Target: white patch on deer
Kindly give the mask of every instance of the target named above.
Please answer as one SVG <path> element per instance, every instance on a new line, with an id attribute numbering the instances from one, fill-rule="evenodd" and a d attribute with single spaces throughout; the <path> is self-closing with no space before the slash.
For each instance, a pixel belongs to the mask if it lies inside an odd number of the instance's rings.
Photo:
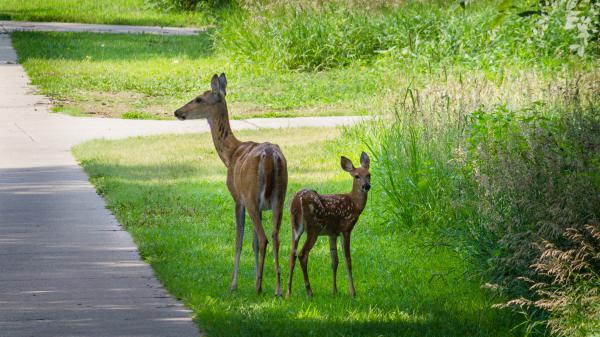
<path id="1" fill-rule="evenodd" d="M 294 229 L 293 233 L 294 237 L 294 240 L 298 240 L 298 239 L 302 234 L 304 231 L 304 220 L 303 213 L 301 213 L 300 216 L 300 220 L 298 224 L 298 227 Z M 300 212 L 302 212 L 301 209 Z"/>

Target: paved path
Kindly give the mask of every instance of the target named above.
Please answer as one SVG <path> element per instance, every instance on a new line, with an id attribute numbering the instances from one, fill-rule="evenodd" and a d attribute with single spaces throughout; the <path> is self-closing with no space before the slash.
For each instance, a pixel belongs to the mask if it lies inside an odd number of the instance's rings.
<path id="1" fill-rule="evenodd" d="M 178 133 L 208 131 L 205 121 L 143 121 L 91 118 L 77 118 L 48 112 L 47 98 L 35 94 L 22 67 L 18 65 L 7 34 L 0 34 L 0 151 L 0 337 L 45 336 L 110 336 L 179 337 L 196 336 L 200 333 L 190 318 L 190 312 L 168 295 L 154 276 L 150 267 L 141 260 L 129 234 L 121 228 L 70 153 L 70 148 L 77 143 L 99 137 L 114 138 L 161 133 Z M 233 129 L 255 129 L 259 127 L 318 126 L 349 124 L 358 119 L 349 117 L 325 118 L 256 119 L 232 122 Z"/>
<path id="2" fill-rule="evenodd" d="M 153 34 L 174 35 L 195 35 L 205 30 L 201 28 L 161 27 L 155 26 L 138 26 L 116 25 L 93 24 L 71 23 L 49 22 L 4 21 L 0 20 L 0 33 L 5 33 L 17 31 L 45 31 L 68 32 L 82 32 L 105 33 L 122 33 L 126 34 L 137 33 Z"/>

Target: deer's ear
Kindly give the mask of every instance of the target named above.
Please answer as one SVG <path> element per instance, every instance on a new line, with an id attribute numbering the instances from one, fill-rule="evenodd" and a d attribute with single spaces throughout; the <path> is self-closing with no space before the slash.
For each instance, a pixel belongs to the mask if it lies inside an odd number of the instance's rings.
<path id="1" fill-rule="evenodd" d="M 360 162 L 362 167 L 368 169 L 369 169 L 370 165 L 370 159 L 368 155 L 364 152 L 361 153 Z"/>
<path id="2" fill-rule="evenodd" d="M 220 83 L 218 75 L 214 74 L 211 80 L 211 88 L 213 93 L 219 93 L 220 91 Z"/>
<path id="3" fill-rule="evenodd" d="M 354 170 L 355 168 L 351 160 L 343 156 L 341 156 L 341 166 L 344 171 L 350 172 Z"/>
<path id="4" fill-rule="evenodd" d="M 219 77 L 220 90 L 223 96 L 227 95 L 226 94 L 226 91 L 227 81 L 225 73 L 221 73 L 221 74 Z"/>

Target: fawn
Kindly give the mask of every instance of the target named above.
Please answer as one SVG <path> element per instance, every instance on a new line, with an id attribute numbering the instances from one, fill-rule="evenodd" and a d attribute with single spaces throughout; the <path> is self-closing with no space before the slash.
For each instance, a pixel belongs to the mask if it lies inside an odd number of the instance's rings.
<path id="1" fill-rule="evenodd" d="M 368 192 L 371 186 L 370 181 L 371 176 L 369 172 L 370 160 L 366 153 L 362 152 L 360 160 L 361 167 L 355 168 L 351 160 L 343 156 L 341 158 L 341 166 L 343 170 L 349 172 L 354 179 L 351 193 L 328 195 L 319 195 L 316 191 L 304 189 L 295 194 L 290 204 L 292 231 L 292 247 L 289 264 L 290 272 L 286 297 L 291 296 L 293 273 L 296 260 L 298 243 L 302 234 L 307 231 L 307 239 L 300 253 L 299 258 L 303 273 L 307 293 L 309 297 L 313 295 L 309 280 L 307 266 L 309 253 L 320 235 L 329 235 L 330 251 L 332 260 L 333 278 L 333 293 L 337 294 L 336 276 L 338 263 L 337 244 L 337 237 L 341 234 L 343 238 L 342 244 L 348 277 L 350 296 L 355 297 L 355 290 L 353 282 L 350 249 L 350 240 L 351 232 L 366 205 Z"/>

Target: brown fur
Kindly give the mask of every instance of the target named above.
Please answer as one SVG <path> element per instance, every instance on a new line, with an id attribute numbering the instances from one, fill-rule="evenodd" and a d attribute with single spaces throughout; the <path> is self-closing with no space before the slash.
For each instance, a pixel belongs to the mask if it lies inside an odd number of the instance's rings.
<path id="1" fill-rule="evenodd" d="M 353 283 L 350 250 L 350 235 L 366 204 L 368 192 L 370 186 L 369 159 L 364 151 L 361 156 L 361 167 L 355 169 L 349 159 L 342 157 L 341 162 L 343 169 L 351 174 L 354 179 L 352 191 L 346 194 L 320 195 L 315 191 L 304 189 L 295 194 L 290 204 L 292 230 L 292 248 L 289 265 L 290 271 L 287 293 L 288 298 L 292 293 L 293 273 L 297 256 L 301 264 L 306 288 L 308 295 L 312 296 L 307 267 L 309 253 L 319 236 L 325 235 L 329 237 L 333 274 L 333 294 L 337 293 L 336 279 L 338 262 L 337 245 L 337 237 L 341 235 L 343 239 L 343 247 L 348 276 L 350 294 L 355 297 L 355 289 Z M 301 236 L 305 231 L 308 237 L 298 257 L 297 255 L 297 247 Z"/>
<path id="2" fill-rule="evenodd" d="M 267 240 L 262 223 L 262 210 L 273 210 L 273 240 L 276 276 L 276 295 L 281 295 L 280 274 L 278 257 L 279 247 L 279 232 L 288 179 L 286 159 L 278 145 L 269 143 L 241 142 L 233 134 L 229 123 L 227 106 L 225 101 L 226 89 L 226 83 L 225 74 L 220 76 L 214 75 L 211 82 L 212 89 L 197 97 L 176 111 L 175 116 L 181 120 L 190 119 L 206 118 L 210 126 L 214 144 L 219 156 L 227 168 L 227 186 L 236 204 L 236 253 L 231 287 L 234 291 L 237 287 L 237 277 L 242 246 L 245 220 L 245 210 L 247 210 L 254 225 L 254 233 L 253 248 L 255 256 L 256 288 L 258 294 L 262 289 L 262 279 Z"/>

